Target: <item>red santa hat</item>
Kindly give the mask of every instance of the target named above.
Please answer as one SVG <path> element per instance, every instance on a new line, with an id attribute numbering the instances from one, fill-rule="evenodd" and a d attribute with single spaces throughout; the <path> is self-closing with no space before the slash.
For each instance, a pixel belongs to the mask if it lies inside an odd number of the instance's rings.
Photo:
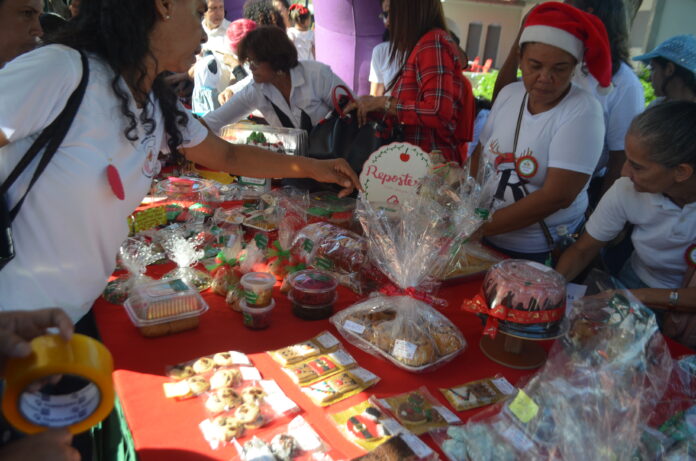
<path id="1" fill-rule="evenodd" d="M 605 27 L 598 17 L 569 5 L 557 2 L 545 2 L 535 7 L 528 15 L 519 41 L 520 45 L 526 42 L 539 42 L 557 47 L 571 54 L 580 62 L 584 62 L 589 72 L 599 83 L 598 91 L 605 94 L 611 90 L 612 64 L 610 45 Z"/>

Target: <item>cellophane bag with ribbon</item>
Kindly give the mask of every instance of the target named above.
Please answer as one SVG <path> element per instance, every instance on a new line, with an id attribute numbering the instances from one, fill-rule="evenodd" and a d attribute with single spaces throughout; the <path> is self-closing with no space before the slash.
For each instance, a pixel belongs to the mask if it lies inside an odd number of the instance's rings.
<path id="1" fill-rule="evenodd" d="M 297 234 L 307 223 L 307 215 L 306 211 L 309 203 L 308 193 L 291 187 L 284 187 L 270 193 L 270 206 L 274 215 L 274 220 L 277 224 L 277 239 L 270 243 L 267 253 L 267 258 L 269 270 L 279 280 L 283 280 L 287 274 L 304 269 L 305 265 L 295 257 L 291 251 L 292 243 Z"/>
<path id="2" fill-rule="evenodd" d="M 414 194 L 402 200 L 396 211 L 376 208 L 363 197 L 358 202 L 356 214 L 363 228 L 373 263 L 391 280 L 380 290 L 382 294 L 352 306 L 333 316 L 331 321 L 348 341 L 375 355 L 386 358 L 398 367 L 414 372 L 429 371 L 451 360 L 466 347 L 466 342 L 460 331 L 443 315 L 431 306 L 447 304 L 422 290 L 422 286 L 433 272 L 438 270 L 453 240 L 459 237 L 458 229 L 453 226 L 453 216 L 442 206 L 425 194 Z"/>
<path id="3" fill-rule="evenodd" d="M 212 282 L 212 278 L 208 273 L 193 267 L 205 254 L 204 250 L 199 248 L 200 244 L 195 235 L 187 238 L 179 231 L 175 230 L 166 234 L 163 239 L 162 245 L 166 252 L 169 259 L 176 263 L 178 267 L 163 276 L 163 279 L 168 280 L 182 279 L 185 283 L 199 291 L 203 291 L 209 288 Z"/>
<path id="4" fill-rule="evenodd" d="M 640 442 L 643 426 L 668 387 L 673 362 L 663 337 L 660 333 L 653 313 L 639 302 L 627 291 L 612 291 L 593 297 L 586 297 L 575 303 L 565 321 L 564 335 L 554 344 L 542 369 L 511 398 L 469 420 L 462 435 L 470 460 L 562 460 L 569 461 L 602 460 L 633 460 Z"/>
<path id="5" fill-rule="evenodd" d="M 243 233 L 238 227 L 235 232 L 230 233 L 227 239 L 225 246 L 220 249 L 214 261 L 214 264 L 207 268 L 213 277 L 211 285 L 212 290 L 217 294 L 222 296 L 226 296 L 230 288 L 238 284 L 240 279 L 239 260 L 243 245 Z"/>
<path id="6" fill-rule="evenodd" d="M 696 459 L 696 355 L 689 355 L 675 359 L 667 390 L 643 425 L 640 443 L 633 459 L 637 461 L 676 460 Z"/>
<path id="7" fill-rule="evenodd" d="M 377 287 L 375 281 L 386 279 L 378 269 L 371 264 L 368 254 L 368 243 L 365 238 L 351 231 L 328 222 L 316 222 L 306 226 L 297 233 L 292 243 L 291 252 L 298 262 L 302 263 L 307 267 L 311 267 L 331 272 L 337 279 L 340 284 L 359 294 L 365 294 Z"/>
<path id="8" fill-rule="evenodd" d="M 128 272 L 126 275 L 122 275 L 109 282 L 103 292 L 103 296 L 108 302 L 116 304 L 121 304 L 125 302 L 135 286 L 153 281 L 150 277 L 146 276 L 147 266 L 153 263 L 159 258 L 159 254 L 155 250 L 151 244 L 142 239 L 129 238 L 120 246 L 118 258 L 120 266 L 124 267 Z"/>

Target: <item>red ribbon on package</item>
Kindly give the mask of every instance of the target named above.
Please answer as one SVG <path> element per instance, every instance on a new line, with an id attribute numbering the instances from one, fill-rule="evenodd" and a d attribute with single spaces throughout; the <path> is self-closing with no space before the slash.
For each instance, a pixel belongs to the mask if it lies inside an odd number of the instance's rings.
<path id="1" fill-rule="evenodd" d="M 434 306 L 442 307 L 446 307 L 448 304 L 446 300 L 442 298 L 436 297 L 422 291 L 418 290 L 414 287 L 409 287 L 405 289 L 402 289 L 392 284 L 383 286 L 379 292 L 387 296 L 408 296 Z"/>
<path id="2" fill-rule="evenodd" d="M 463 310 L 475 313 L 486 314 L 488 317 L 483 333 L 493 339 L 496 337 L 500 320 L 523 324 L 532 324 L 559 321 L 563 316 L 565 309 L 564 305 L 554 309 L 546 310 L 536 310 L 532 311 L 512 309 L 500 304 L 491 309 L 483 296 L 479 294 L 470 300 L 464 300 L 461 306 Z"/>

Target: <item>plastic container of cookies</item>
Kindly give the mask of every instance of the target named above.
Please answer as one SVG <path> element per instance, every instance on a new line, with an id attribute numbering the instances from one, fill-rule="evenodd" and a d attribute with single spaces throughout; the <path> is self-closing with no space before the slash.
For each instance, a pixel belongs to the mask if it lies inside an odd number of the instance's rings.
<path id="1" fill-rule="evenodd" d="M 244 290 L 244 297 L 247 307 L 252 308 L 264 308 L 268 306 L 272 303 L 274 304 L 272 297 L 272 289 L 276 282 L 276 278 L 272 274 L 264 272 L 251 272 L 242 276 L 240 283 Z"/>
<path id="2" fill-rule="evenodd" d="M 323 306 L 332 305 L 336 299 L 336 290 L 338 283 L 336 279 L 329 273 L 324 271 L 313 269 L 306 269 L 291 274 L 287 279 L 290 289 L 288 296 L 292 302 L 302 306 Z"/>
<path id="3" fill-rule="evenodd" d="M 158 337 L 196 328 L 199 323 L 199 317 L 210 308 L 197 290 L 192 288 L 180 279 L 165 281 L 159 281 L 136 287 L 133 293 L 126 301 L 124 306 L 129 317 L 144 337 Z"/>
<path id="4" fill-rule="evenodd" d="M 266 307 L 261 308 L 255 307 L 250 307 L 245 299 L 240 300 L 240 308 L 242 315 L 243 324 L 248 328 L 257 330 L 260 329 L 264 329 L 270 326 L 272 311 L 275 307 L 275 302 L 271 297 L 270 304 Z"/>

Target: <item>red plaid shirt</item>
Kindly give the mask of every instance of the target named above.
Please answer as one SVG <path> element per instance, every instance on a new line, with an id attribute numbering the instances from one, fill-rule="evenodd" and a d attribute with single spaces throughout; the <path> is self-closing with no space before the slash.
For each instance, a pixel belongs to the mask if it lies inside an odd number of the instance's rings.
<path id="1" fill-rule="evenodd" d="M 475 105 L 470 84 L 463 74 L 457 47 L 446 32 L 441 29 L 434 29 L 422 36 L 406 61 L 403 72 L 393 89 L 392 95 L 397 101 L 396 107 L 398 120 L 403 124 L 405 141 L 417 145 L 426 151 L 440 150 L 448 160 L 460 162 L 466 160 L 467 144 L 472 138 L 475 115 Z"/>

